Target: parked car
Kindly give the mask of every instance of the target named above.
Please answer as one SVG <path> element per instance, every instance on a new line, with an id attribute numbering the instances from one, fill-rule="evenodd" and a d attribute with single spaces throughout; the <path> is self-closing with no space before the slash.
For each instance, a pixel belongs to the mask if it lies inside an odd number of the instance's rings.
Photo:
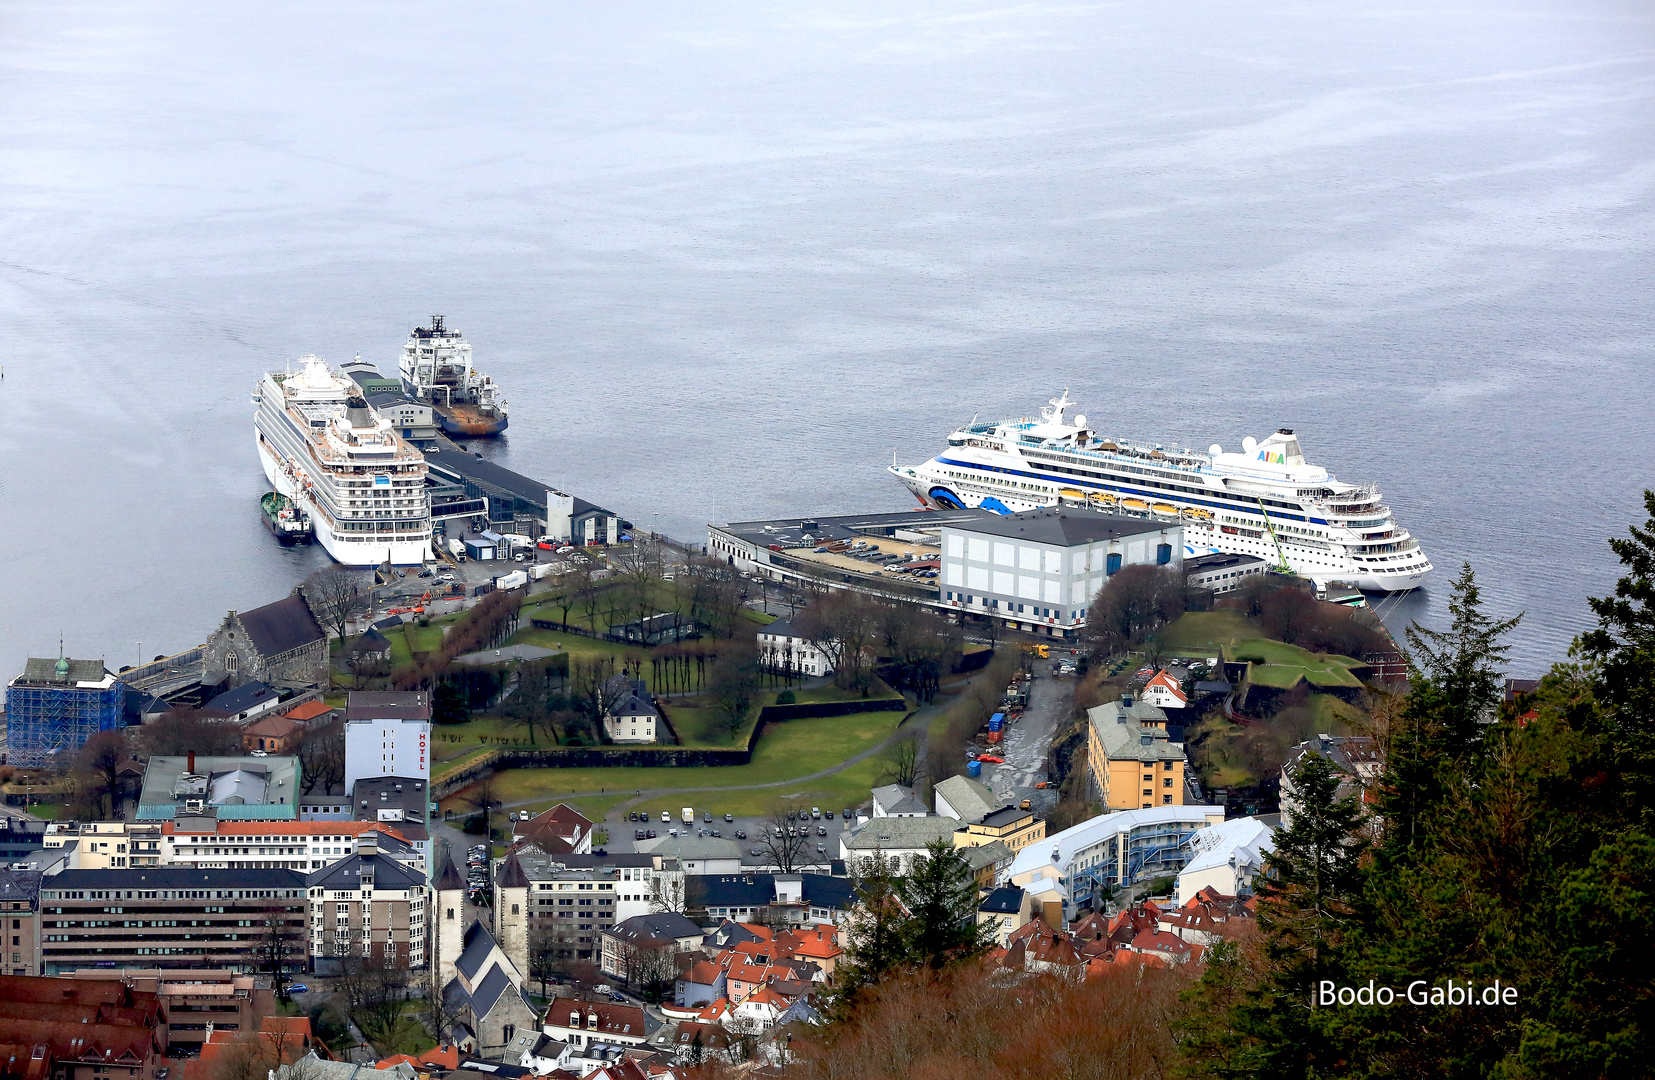
<path id="1" fill-rule="evenodd" d="M 644 830 L 635 830 L 635 841 L 640 841 L 646 839 L 646 835 Z"/>
<path id="2" fill-rule="evenodd" d="M 764 854 L 764 849 L 757 847 L 752 847 L 750 850 L 750 855 L 755 856 L 760 856 Z"/>
<path id="3" fill-rule="evenodd" d="M 819 855 L 826 855 L 826 850 L 825 845 L 818 843 L 816 846 L 816 850 Z"/>
<path id="4" fill-rule="evenodd" d="M 735 834 L 736 839 L 743 840 L 748 839 L 747 833 L 739 829 Z"/>
<path id="5" fill-rule="evenodd" d="M 713 819 L 710 812 L 705 812 L 703 818 L 704 822 L 710 823 Z"/>
<path id="6" fill-rule="evenodd" d="M 647 830 L 646 839 L 653 839 L 657 838 L 658 834 L 655 830 Z"/>
<path id="7" fill-rule="evenodd" d="M 307 985 L 303 983 L 294 983 L 288 986 L 287 991 L 290 994 L 299 994 L 308 993 L 309 989 Z M 160 1074 L 166 1070 L 157 1071 L 157 1077 L 164 1079 Z"/>
<path id="8" fill-rule="evenodd" d="M 825 825 L 818 825 L 817 828 L 818 835 L 823 836 L 828 835 L 828 831 Z"/>
<path id="9" fill-rule="evenodd" d="M 661 818 L 662 822 L 671 822 L 671 815 L 669 811 L 663 810 L 661 813 Z"/>
<path id="10" fill-rule="evenodd" d="M 830 809 L 824 812 L 824 817 L 829 820 L 832 820 L 834 817 L 834 812 Z"/>
<path id="11" fill-rule="evenodd" d="M 716 829 L 711 830 L 710 835 L 714 838 L 721 838 L 721 834 L 720 830 Z"/>
<path id="12" fill-rule="evenodd" d="M 725 813 L 723 816 L 724 821 L 727 823 L 732 823 L 734 820 L 732 813 Z"/>
<path id="13" fill-rule="evenodd" d="M 853 816 L 853 811 L 849 808 L 845 808 L 842 813 L 843 818 L 848 822 Z"/>

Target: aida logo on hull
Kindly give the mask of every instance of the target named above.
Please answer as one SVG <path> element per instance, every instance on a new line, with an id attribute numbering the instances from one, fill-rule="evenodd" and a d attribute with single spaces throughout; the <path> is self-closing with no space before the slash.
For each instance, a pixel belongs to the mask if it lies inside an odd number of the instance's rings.
<path id="1" fill-rule="evenodd" d="M 1268 463 L 1281 464 L 1285 464 L 1285 458 L 1283 454 L 1264 451 L 1260 451 L 1257 456 L 1257 459 Z"/>

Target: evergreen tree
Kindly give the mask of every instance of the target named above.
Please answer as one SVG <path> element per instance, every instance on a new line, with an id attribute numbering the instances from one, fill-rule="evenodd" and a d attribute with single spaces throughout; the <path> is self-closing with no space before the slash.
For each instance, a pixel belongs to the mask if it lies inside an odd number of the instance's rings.
<path id="1" fill-rule="evenodd" d="M 1629 573 L 1619 579 L 1613 596 L 1589 599 L 1589 605 L 1598 618 L 1598 626 L 1580 638 L 1580 651 L 1596 668 L 1596 697 L 1606 708 L 1613 735 L 1612 746 L 1613 768 L 1618 775 L 1615 787 L 1625 804 L 1633 808 L 1646 831 L 1655 832 L 1655 491 L 1645 491 L 1644 502 L 1650 517 L 1643 527 L 1631 526 L 1629 538 L 1613 538 L 1608 543 Z"/>
<path id="2" fill-rule="evenodd" d="M 907 948 L 904 932 L 905 911 L 897 894 L 896 879 L 883 852 L 877 848 L 871 856 L 863 858 L 857 866 L 857 905 L 845 930 L 843 959 L 836 965 L 835 1012 L 844 1016 L 862 988 L 876 984 L 888 974 L 907 964 Z"/>
<path id="3" fill-rule="evenodd" d="M 1491 721 L 1503 694 L 1503 675 L 1508 647 L 1500 640 L 1520 623 L 1522 614 L 1501 622 L 1485 614 L 1472 567 L 1466 562 L 1453 584 L 1448 607 L 1453 620 L 1447 631 L 1430 630 L 1415 623 L 1404 632 L 1411 651 L 1410 660 L 1442 697 L 1451 752 L 1458 752 L 1476 742 L 1481 724 Z"/>
<path id="4" fill-rule="evenodd" d="M 903 934 L 910 963 L 939 969 L 948 963 L 983 952 L 992 939 L 991 927 L 977 924 L 977 886 L 963 853 L 945 837 L 929 843 L 926 856 L 917 859 L 913 873 L 897 882 L 897 893 L 907 911 Z"/>
<path id="5" fill-rule="evenodd" d="M 1473 571 L 1467 563 L 1453 584 L 1449 605 L 1452 621 L 1448 631 L 1434 631 L 1415 624 L 1407 629 L 1412 677 L 1408 698 L 1388 733 L 1382 809 L 1388 832 L 1404 848 L 1418 840 L 1426 818 L 1448 798 L 1449 787 L 1463 780 L 1470 759 L 1479 753 L 1483 729 L 1495 720 L 1503 692 L 1503 666 L 1508 648 L 1501 640 L 1521 619 L 1496 620 L 1485 614 Z"/>

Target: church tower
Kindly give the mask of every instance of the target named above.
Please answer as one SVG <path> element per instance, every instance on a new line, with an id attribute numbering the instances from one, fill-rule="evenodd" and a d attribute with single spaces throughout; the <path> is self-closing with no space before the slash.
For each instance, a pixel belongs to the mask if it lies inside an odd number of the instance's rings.
<path id="1" fill-rule="evenodd" d="M 455 965 L 462 951 L 465 932 L 465 882 L 456 867 L 445 843 L 440 860 L 440 868 L 433 886 L 435 900 L 430 920 L 434 938 L 430 954 L 436 966 L 438 988 L 446 987 L 455 976 Z"/>

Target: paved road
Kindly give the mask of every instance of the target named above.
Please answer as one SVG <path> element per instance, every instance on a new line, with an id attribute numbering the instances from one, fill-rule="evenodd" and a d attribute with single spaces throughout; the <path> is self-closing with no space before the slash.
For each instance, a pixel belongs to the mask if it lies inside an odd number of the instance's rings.
<path id="1" fill-rule="evenodd" d="M 1047 754 L 1054 731 L 1068 715 L 1071 707 L 1073 679 L 1055 677 L 1052 673 L 1053 661 L 1035 660 L 1034 681 L 1029 704 L 1021 718 L 1007 729 L 998 754 L 1006 758 L 1005 765 L 984 764 L 984 779 L 1002 802 L 1008 805 L 1017 805 L 1025 798 L 1030 799 L 1032 809 L 1039 813 L 1046 813 L 1057 803 L 1056 789 L 1035 789 L 1035 783 L 1046 780 Z"/>

